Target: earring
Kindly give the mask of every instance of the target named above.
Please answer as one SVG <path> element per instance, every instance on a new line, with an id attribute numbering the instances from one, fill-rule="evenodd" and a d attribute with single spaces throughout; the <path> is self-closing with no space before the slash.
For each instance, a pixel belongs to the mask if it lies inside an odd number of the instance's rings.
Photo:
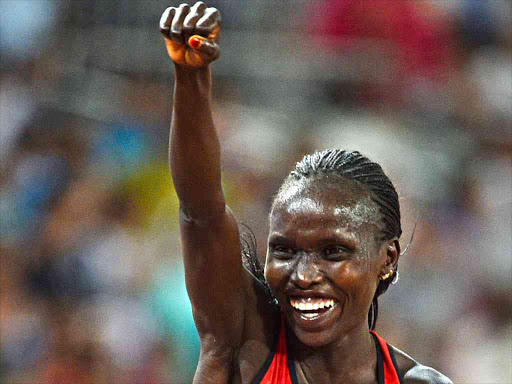
<path id="1" fill-rule="evenodd" d="M 399 281 L 399 272 L 397 271 L 394 278 L 393 279 L 391 283 L 392 284 L 394 285 L 395 284 Z"/>
<path id="2" fill-rule="evenodd" d="M 383 281 L 387 279 L 393 274 L 393 270 L 390 271 L 385 274 L 379 276 L 379 279 Z"/>

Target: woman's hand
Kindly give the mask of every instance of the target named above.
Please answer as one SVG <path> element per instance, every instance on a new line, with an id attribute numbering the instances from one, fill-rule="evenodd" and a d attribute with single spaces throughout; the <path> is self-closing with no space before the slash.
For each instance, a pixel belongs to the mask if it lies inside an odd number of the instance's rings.
<path id="1" fill-rule="evenodd" d="M 220 33 L 220 23 L 221 19 L 219 11 L 215 8 L 209 8 L 202 2 L 200 1 L 191 7 L 186 4 L 182 4 L 178 7 L 170 7 L 165 10 L 160 21 L 160 30 L 163 35 L 169 56 L 176 64 L 190 68 L 198 68 L 205 67 L 219 57 L 220 51 L 218 44 L 217 44 Z"/>

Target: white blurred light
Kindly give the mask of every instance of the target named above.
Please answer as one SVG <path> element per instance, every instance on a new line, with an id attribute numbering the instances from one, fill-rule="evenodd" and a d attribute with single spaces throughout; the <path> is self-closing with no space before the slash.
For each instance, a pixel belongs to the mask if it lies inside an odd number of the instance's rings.
<path id="1" fill-rule="evenodd" d="M 56 20 L 56 10 L 55 3 L 50 0 L 2 0 L 0 3 L 0 50 L 4 53 L 14 56 L 20 59 L 29 59 L 35 57 L 48 45 L 51 40 L 51 36 L 50 32 Z"/>

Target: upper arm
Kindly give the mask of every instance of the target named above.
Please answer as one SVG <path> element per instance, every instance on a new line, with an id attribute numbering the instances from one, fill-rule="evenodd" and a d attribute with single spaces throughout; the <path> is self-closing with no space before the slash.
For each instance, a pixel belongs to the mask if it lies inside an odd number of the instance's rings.
<path id="1" fill-rule="evenodd" d="M 428 367 L 418 364 L 406 372 L 404 376 L 404 380 L 406 384 L 453 384 L 453 382 L 445 376 L 432 368 Z"/>
<path id="2" fill-rule="evenodd" d="M 191 301 L 196 326 L 202 339 L 216 340 L 220 347 L 239 345 L 243 329 L 245 309 L 248 301 L 248 295 L 255 295 L 250 275 L 245 269 L 242 264 L 238 224 L 228 207 L 224 206 L 222 211 L 204 220 L 195 220 L 186 217 L 184 213 L 180 211 L 180 224 L 187 290 Z"/>

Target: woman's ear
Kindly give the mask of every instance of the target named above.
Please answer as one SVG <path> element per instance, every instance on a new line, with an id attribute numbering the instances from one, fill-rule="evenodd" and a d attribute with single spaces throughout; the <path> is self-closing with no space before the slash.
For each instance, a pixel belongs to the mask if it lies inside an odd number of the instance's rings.
<path id="1" fill-rule="evenodd" d="M 385 247 L 386 259 L 385 263 L 382 267 L 381 272 L 381 276 L 385 276 L 389 273 L 392 273 L 396 268 L 400 255 L 401 250 L 400 245 L 398 238 L 394 238 L 386 242 L 382 245 Z"/>
<path id="2" fill-rule="evenodd" d="M 388 247 L 388 258 L 394 268 L 397 265 L 399 258 L 401 255 L 401 247 L 398 238 L 393 238 L 395 239 L 392 239 Z"/>

